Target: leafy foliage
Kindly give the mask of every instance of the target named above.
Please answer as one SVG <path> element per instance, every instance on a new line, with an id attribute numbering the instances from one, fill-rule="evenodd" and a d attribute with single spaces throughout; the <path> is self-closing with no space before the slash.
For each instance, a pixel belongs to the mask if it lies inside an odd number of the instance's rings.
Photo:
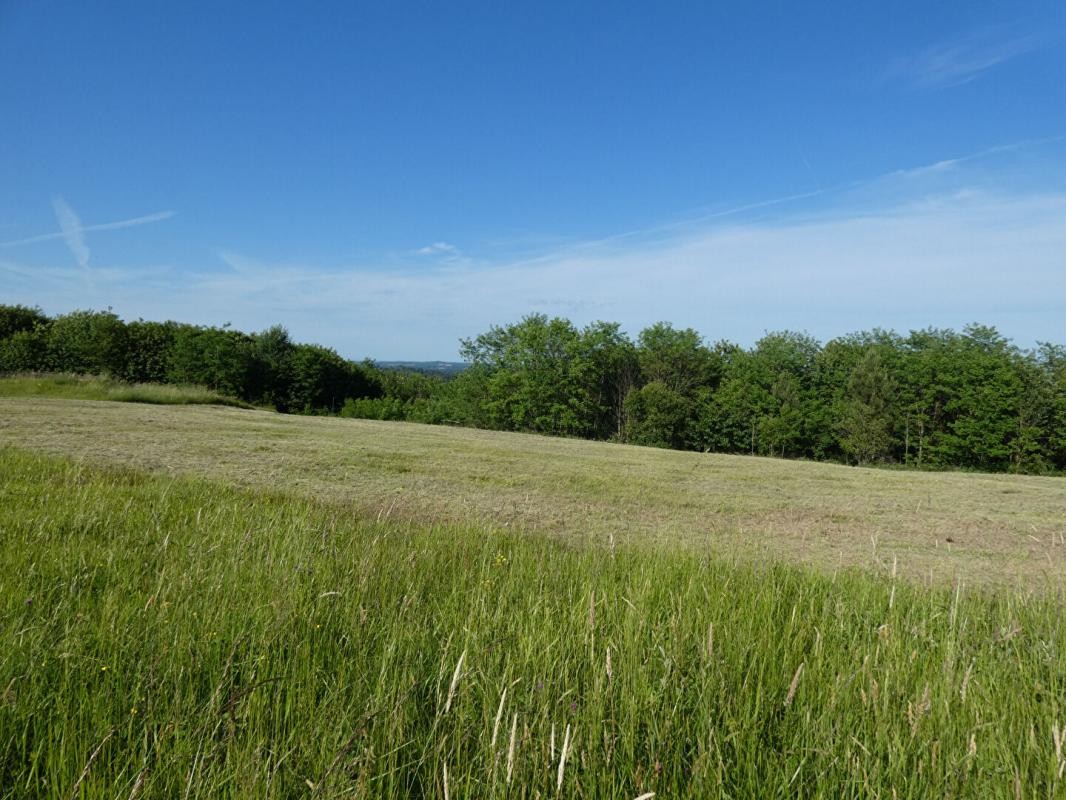
<path id="1" fill-rule="evenodd" d="M 692 415 L 692 401 L 664 382 L 653 381 L 630 392 L 626 397 L 625 406 L 629 423 L 627 430 L 628 441 L 637 444 L 680 449 L 685 447 L 690 419 Z"/>
<path id="2" fill-rule="evenodd" d="M 532 313 L 517 324 L 494 328 L 474 338 L 462 341 L 461 356 L 483 370 L 487 383 L 486 412 L 491 426 L 504 429 L 525 430 L 558 435 L 602 437 L 608 429 L 616 424 L 624 397 L 625 377 L 632 369 L 631 347 L 616 326 L 598 323 L 580 331 L 567 320 Z"/>
<path id="3" fill-rule="evenodd" d="M 0 340 L 0 372 L 24 372 L 37 371 L 47 368 L 48 356 L 47 340 L 42 330 L 21 330 L 12 334 L 4 340 Z"/>
<path id="4" fill-rule="evenodd" d="M 167 378 L 168 358 L 179 326 L 173 322 L 162 323 L 138 320 L 126 325 L 126 341 L 127 349 L 124 367 L 121 374 L 124 379 L 131 382 L 166 382 Z"/>
<path id="5" fill-rule="evenodd" d="M 293 343 L 284 327 L 275 326 L 251 335 L 224 327 L 204 327 L 179 323 L 138 320 L 126 323 L 112 312 L 76 311 L 50 319 L 34 308 L 0 306 L 0 373 L 41 372 L 102 375 L 132 384 L 157 383 L 204 387 L 215 395 L 287 411 L 336 413 L 348 397 L 380 397 L 379 373 L 340 357 L 335 351 L 315 345 Z"/>
<path id="6" fill-rule="evenodd" d="M 970 325 L 961 332 L 933 329 L 912 332 L 906 337 L 880 330 L 853 334 L 822 344 L 806 334 L 785 331 L 768 334 L 748 350 L 724 341 L 709 348 L 695 331 L 658 323 L 644 330 L 633 344 L 613 323 L 597 323 L 581 332 L 566 320 L 533 315 L 514 325 L 498 328 L 464 343 L 464 354 L 481 369 L 477 396 L 469 396 L 488 416 L 479 424 L 466 415 L 463 424 L 620 440 L 655 446 L 868 463 L 894 463 L 923 468 L 959 468 L 992 471 L 1046 472 L 1066 469 L 1066 349 L 1046 344 L 1034 352 L 1021 351 L 989 326 Z M 611 345 L 599 352 L 587 344 L 594 331 L 607 334 Z M 610 409 L 615 409 L 615 424 L 609 424 Z M 595 352 L 611 353 L 596 362 Z"/>
<path id="7" fill-rule="evenodd" d="M 246 402 L 298 413 L 341 413 L 346 416 L 458 425 L 625 442 L 662 447 L 907 466 L 925 469 L 959 468 L 988 471 L 1053 472 L 1066 470 L 1066 348 L 1051 343 L 1023 352 L 991 327 L 973 324 L 959 331 L 930 328 L 903 335 L 877 329 L 843 336 L 822 344 L 805 333 L 771 332 L 747 349 L 726 341 L 709 346 L 695 330 L 658 322 L 630 339 L 617 323 L 598 321 L 580 329 L 568 320 L 537 313 L 461 341 L 461 355 L 471 366 L 450 378 L 348 361 L 329 348 L 293 342 L 281 325 L 256 333 L 167 322 L 124 322 L 111 312 L 76 311 L 53 319 L 24 306 L 0 306 L 0 372 L 47 371 L 106 374 L 126 381 L 195 384 Z"/>
<path id="8" fill-rule="evenodd" d="M 0 341 L 5 340 L 17 333 L 24 332 L 31 332 L 41 327 L 46 327 L 50 321 L 39 308 L 32 308 L 20 305 L 0 305 Z"/>
<path id="9" fill-rule="evenodd" d="M 104 312 L 84 311 L 79 310 L 57 317 L 48 328 L 47 343 L 49 364 L 55 370 L 69 372 L 121 374 L 124 368 L 127 344 L 126 325 L 111 311 Z"/>
<path id="10" fill-rule="evenodd" d="M 852 371 L 848 381 L 847 394 L 840 407 L 838 427 L 842 449 L 860 464 L 881 460 L 888 456 L 892 442 L 893 407 L 895 398 L 895 380 L 886 367 L 877 348 L 869 348 Z"/>

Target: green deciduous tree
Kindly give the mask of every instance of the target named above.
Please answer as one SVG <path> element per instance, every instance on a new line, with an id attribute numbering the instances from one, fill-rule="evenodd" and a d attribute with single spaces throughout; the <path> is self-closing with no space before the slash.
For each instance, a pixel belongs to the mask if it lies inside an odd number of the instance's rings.
<path id="1" fill-rule="evenodd" d="M 110 311 L 100 312 L 79 310 L 55 318 L 48 328 L 47 337 L 49 368 L 63 372 L 109 374 L 121 378 L 125 372 L 127 344 L 126 326 L 119 317 Z"/>
<path id="2" fill-rule="evenodd" d="M 485 414 L 490 426 L 510 430 L 525 430 L 552 434 L 604 438 L 618 429 L 624 395 L 634 370 L 631 346 L 615 324 L 594 323 L 581 332 L 567 320 L 533 313 L 515 324 L 491 329 L 475 338 L 462 340 L 461 355 L 479 370 L 484 382 L 477 387 L 485 392 Z"/>
<path id="3" fill-rule="evenodd" d="M 839 403 L 837 426 L 843 451 L 860 465 L 887 459 L 892 449 L 895 406 L 895 380 L 884 361 L 880 349 L 876 347 L 869 347 L 851 371 L 844 396 Z"/>
<path id="4" fill-rule="evenodd" d="M 0 304 L 0 342 L 19 332 L 30 332 L 48 325 L 50 321 L 39 308 L 20 305 L 8 305 Z"/>
<path id="5" fill-rule="evenodd" d="M 254 400 L 260 387 L 252 338 L 246 334 L 224 328 L 204 328 L 182 324 L 175 330 L 173 344 L 170 350 L 167 369 L 167 382 L 182 384 L 198 384 L 246 400 Z"/>
<path id="6" fill-rule="evenodd" d="M 1066 471 L 1066 346 L 1042 343 L 1034 357 L 1046 380 L 1047 400 L 1046 421 L 1043 427 L 1047 432 L 1047 457 L 1053 468 Z"/>
<path id="7" fill-rule="evenodd" d="M 487 412 L 494 427 L 511 430 L 524 430 L 560 435 L 584 435 L 587 431 L 586 416 L 589 399 L 581 384 L 579 366 L 577 362 L 579 333 L 570 321 L 532 313 L 518 323 L 502 327 L 494 326 L 486 333 L 462 341 L 460 354 L 465 360 L 485 368 L 489 376 Z"/>
<path id="8" fill-rule="evenodd" d="M 642 386 L 633 388 L 625 404 L 626 416 L 625 437 L 628 442 L 676 448 L 689 446 L 700 437 L 698 414 L 702 398 L 717 387 L 722 375 L 723 361 L 721 355 L 707 347 L 698 333 L 691 328 L 677 329 L 665 322 L 659 322 L 643 330 L 638 337 L 636 352 Z"/>
<path id="9" fill-rule="evenodd" d="M 594 322 L 581 331 L 580 353 L 581 357 L 580 382 L 588 392 L 591 436 L 604 439 L 610 438 L 623 439 L 626 428 L 626 398 L 639 379 L 639 368 L 636 348 L 617 323 Z"/>
<path id="10" fill-rule="evenodd" d="M 691 400 L 661 381 L 653 381 L 629 393 L 624 404 L 628 420 L 626 440 L 631 443 L 659 447 L 680 449 L 686 446 L 692 421 L 694 405 Z"/>
<path id="11" fill-rule="evenodd" d="M 44 329 L 37 330 L 20 330 L 0 341 L 0 372 L 24 372 L 41 371 L 48 368 L 48 358 L 47 335 Z"/>
<path id="12" fill-rule="evenodd" d="M 314 412 L 321 411 L 336 412 L 340 410 L 346 399 L 376 396 L 379 390 L 362 368 L 338 355 L 334 350 L 316 345 L 302 344 L 295 346 L 292 358 L 292 380 L 289 406 L 293 411 Z"/>
<path id="13" fill-rule="evenodd" d="M 643 379 L 648 383 L 655 382 L 661 384 L 681 396 L 693 397 L 700 388 L 716 386 L 721 376 L 721 357 L 705 346 L 698 332 L 690 328 L 676 329 L 666 322 L 659 322 L 643 330 L 638 337 L 637 354 Z"/>
<path id="14" fill-rule="evenodd" d="M 267 405 L 272 405 L 281 412 L 289 411 L 292 398 L 294 375 L 294 355 L 296 347 L 292 341 L 287 330 L 282 325 L 275 325 L 252 336 L 252 352 L 259 370 L 258 395 L 253 401 Z"/>
<path id="15" fill-rule="evenodd" d="M 155 322 L 138 320 L 126 324 L 126 353 L 124 361 L 122 376 L 125 380 L 136 382 L 166 382 L 167 372 L 170 351 L 179 325 L 173 322 Z"/>

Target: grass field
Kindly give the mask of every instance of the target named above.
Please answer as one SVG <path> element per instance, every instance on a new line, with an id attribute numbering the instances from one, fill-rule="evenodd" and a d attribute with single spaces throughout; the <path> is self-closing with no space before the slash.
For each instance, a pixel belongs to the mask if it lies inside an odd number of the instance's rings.
<path id="1" fill-rule="evenodd" d="M 351 511 L 362 517 L 423 523 L 474 524 L 549 534 L 572 543 L 653 545 L 751 561 L 779 560 L 810 565 L 829 571 L 852 566 L 887 576 L 893 569 L 909 579 L 946 585 L 1006 584 L 1025 591 L 1059 587 L 1066 572 L 1066 482 L 1060 478 L 878 470 L 770 459 L 691 453 L 505 433 L 398 423 L 291 416 L 248 410 L 0 397 L 0 442 L 73 457 L 90 464 L 127 466 L 168 474 L 197 475 L 248 488 L 284 491 Z"/>
<path id="2" fill-rule="evenodd" d="M 381 797 L 658 798 L 1033 798 L 1066 797 L 1066 598 L 1062 589 L 1066 483 L 1055 479 L 955 474 L 919 474 L 669 451 L 408 424 L 295 417 L 229 408 L 130 404 L 24 397 L 0 401 L 0 798 L 377 798 Z"/>
<path id="3" fill-rule="evenodd" d="M 721 797 L 1048 798 L 1065 793 L 1066 636 L 1061 595 L 929 588 L 848 570 L 832 575 L 788 566 L 737 564 L 691 552 L 636 545 L 608 549 L 474 525 L 427 525 L 360 518 L 334 503 L 128 469 L 105 469 L 8 448 L 0 451 L 0 634 L 0 796 L 5 798 L 574 797 Z"/>
<path id="4" fill-rule="evenodd" d="M 37 373 L 0 376 L 0 397 L 46 397 L 67 399 L 96 400 L 161 404 L 200 404 L 223 405 L 248 408 L 248 404 L 200 386 L 169 385 L 153 383 L 128 383 L 104 376 Z"/>

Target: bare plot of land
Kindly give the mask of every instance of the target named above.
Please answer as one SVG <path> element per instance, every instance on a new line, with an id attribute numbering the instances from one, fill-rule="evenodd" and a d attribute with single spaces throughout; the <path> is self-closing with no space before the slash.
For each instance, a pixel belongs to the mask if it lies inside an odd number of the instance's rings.
<path id="1" fill-rule="evenodd" d="M 781 558 L 829 569 L 852 566 L 888 572 L 896 562 L 899 573 L 913 579 L 963 580 L 969 583 L 1007 583 L 1040 589 L 1059 584 L 1066 573 L 1066 479 L 893 471 L 747 457 L 676 452 L 611 444 L 413 424 L 290 416 L 221 407 L 159 406 L 35 398 L 0 398 L 0 444 L 64 454 L 91 462 L 210 477 L 232 483 L 300 494 L 351 507 L 361 513 L 426 521 L 477 521 L 603 543 L 643 542 L 701 548 L 730 558 Z"/>

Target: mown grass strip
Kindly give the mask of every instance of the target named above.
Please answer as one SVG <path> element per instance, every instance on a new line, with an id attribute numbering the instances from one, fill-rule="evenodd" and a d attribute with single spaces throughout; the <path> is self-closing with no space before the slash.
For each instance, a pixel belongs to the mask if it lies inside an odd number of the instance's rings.
<path id="1" fill-rule="evenodd" d="M 1022 589 L 1060 587 L 1066 571 L 1066 482 L 1056 478 L 1001 475 L 907 473 L 743 456 L 691 453 L 530 435 L 401 423 L 300 416 L 193 405 L 167 406 L 29 397 L 0 399 L 0 444 L 74 457 L 92 463 L 182 473 L 268 491 L 281 490 L 359 510 L 362 516 L 427 524 L 477 522 L 577 540 L 685 547 L 731 559 L 792 561 L 829 570 L 856 566 L 887 577 L 894 571 L 908 580 L 952 585 L 960 579 L 968 586 L 994 583 Z"/>

